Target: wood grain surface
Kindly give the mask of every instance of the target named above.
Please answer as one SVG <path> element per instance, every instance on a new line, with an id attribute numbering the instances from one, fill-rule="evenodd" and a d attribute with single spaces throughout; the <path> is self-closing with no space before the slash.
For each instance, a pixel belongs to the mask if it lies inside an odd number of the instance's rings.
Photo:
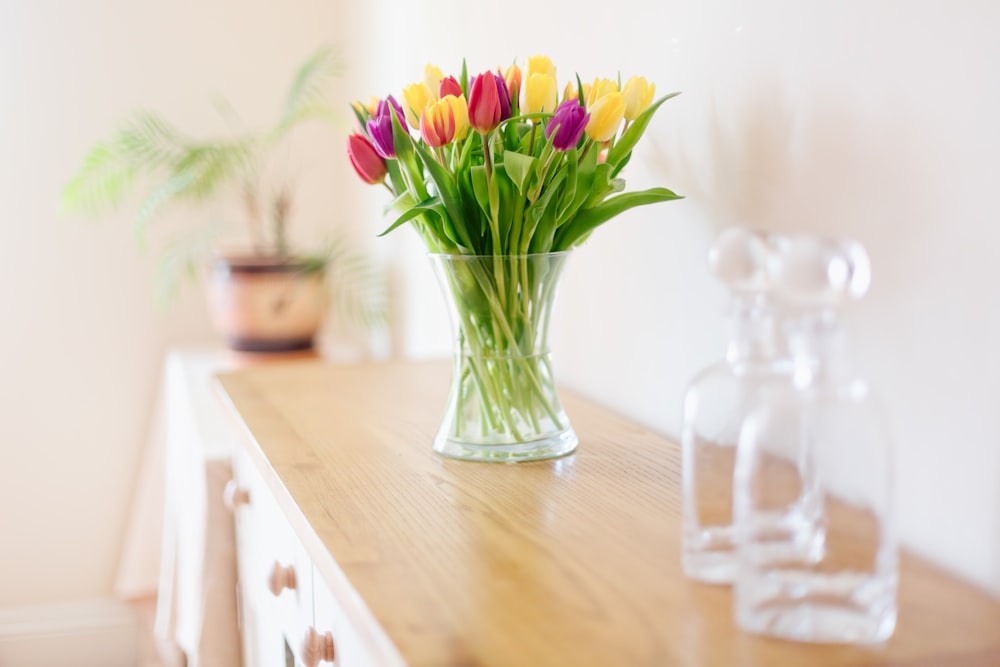
<path id="1" fill-rule="evenodd" d="M 964 667 L 1000 665 L 1000 602 L 908 554 L 903 554 L 898 629 L 889 643 L 877 648 L 803 645 L 749 636 L 733 626 L 728 588 L 701 585 L 683 578 L 680 566 L 680 463 L 678 445 L 570 392 L 559 392 L 581 442 L 576 454 L 552 461 L 504 465 L 452 461 L 433 454 L 431 443 L 445 405 L 450 369 L 445 362 L 415 362 L 341 366 L 306 360 L 220 375 L 223 394 L 248 437 L 246 442 L 288 518 L 310 551 L 317 572 L 338 596 L 385 664 L 399 664 L 399 657 L 412 667 L 545 666 L 847 666 Z"/>

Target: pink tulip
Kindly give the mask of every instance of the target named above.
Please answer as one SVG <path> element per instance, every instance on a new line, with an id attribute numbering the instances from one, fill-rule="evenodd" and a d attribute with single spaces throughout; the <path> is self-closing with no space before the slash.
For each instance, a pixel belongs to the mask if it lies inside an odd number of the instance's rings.
<path id="1" fill-rule="evenodd" d="M 463 94 L 461 87 L 457 80 L 453 76 L 449 76 L 442 79 L 439 88 L 439 98 L 443 98 L 448 95 L 452 95 L 456 97 L 461 97 Z"/>
<path id="2" fill-rule="evenodd" d="M 469 122 L 471 127 L 481 134 L 486 134 L 493 130 L 502 121 L 510 117 L 510 99 L 506 84 L 502 77 L 488 71 L 474 78 L 470 87 L 469 104 Z"/>
<path id="3" fill-rule="evenodd" d="M 387 171 L 385 160 L 379 155 L 370 141 L 358 132 L 348 137 L 347 152 L 351 163 L 361 179 L 370 184 L 376 184 L 384 181 Z"/>

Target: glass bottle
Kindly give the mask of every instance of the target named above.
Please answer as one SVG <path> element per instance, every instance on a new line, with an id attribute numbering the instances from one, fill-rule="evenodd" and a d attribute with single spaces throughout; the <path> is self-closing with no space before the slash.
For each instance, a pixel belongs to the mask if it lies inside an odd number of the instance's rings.
<path id="1" fill-rule="evenodd" d="M 852 370 L 838 310 L 844 300 L 863 296 L 871 280 L 868 259 L 861 245 L 803 237 L 789 239 L 775 259 L 774 294 L 788 324 L 792 371 L 788 378 L 773 377 L 762 385 L 741 429 L 734 483 L 734 511 L 738 532 L 739 567 L 734 586 L 734 612 L 738 625 L 747 631 L 798 641 L 848 643 L 875 643 L 887 639 L 895 628 L 898 561 L 892 509 L 892 448 L 882 408 L 865 380 Z"/>
<path id="2" fill-rule="evenodd" d="M 681 434 L 683 506 L 682 563 L 686 576 L 709 583 L 731 583 L 736 571 L 736 548 L 732 522 L 733 474 L 739 430 L 759 378 L 775 371 L 786 356 L 776 335 L 775 322 L 768 295 L 770 284 L 768 276 L 769 247 L 767 239 L 753 232 L 735 228 L 721 234 L 709 253 L 711 273 L 730 291 L 729 339 L 724 359 L 700 372 L 691 382 L 685 394 Z"/>

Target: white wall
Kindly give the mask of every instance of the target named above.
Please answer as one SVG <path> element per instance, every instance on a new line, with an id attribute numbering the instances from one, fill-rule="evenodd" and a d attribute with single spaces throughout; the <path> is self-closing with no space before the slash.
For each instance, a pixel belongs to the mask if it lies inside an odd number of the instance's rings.
<path id="1" fill-rule="evenodd" d="M 867 245 L 875 267 L 872 293 L 849 314 L 858 362 L 886 396 L 898 443 L 897 490 L 903 539 L 910 546 L 1000 594 L 1000 360 L 995 348 L 1000 328 L 1000 269 L 995 259 L 1000 246 L 1000 204 L 995 196 L 1000 150 L 1000 89 L 995 72 L 1000 59 L 1000 5 L 987 1 L 842 2 L 629 0 L 617 3 L 533 4 L 530 18 L 498 19 L 496 4 L 424 1 L 421 11 L 400 13 L 389 0 L 368 5 L 393 54 L 371 66 L 371 83 L 357 97 L 400 90 L 428 61 L 455 72 L 465 56 L 473 72 L 541 52 L 554 58 L 562 82 L 576 70 L 584 77 L 644 74 L 662 91 L 684 91 L 664 107 L 625 175 L 634 187 L 664 183 L 689 199 L 630 212 L 597 232 L 577 254 L 567 272 L 554 327 L 559 380 L 667 434 L 677 433 L 683 388 L 697 369 L 722 355 L 724 298 L 706 275 L 704 255 L 716 229 L 732 224 L 853 237 Z M 397 242 L 411 277 L 406 318 L 408 352 L 415 355 L 444 354 L 448 348 L 440 297 L 413 238 Z"/>
<path id="2" fill-rule="evenodd" d="M 199 293 L 190 293 L 176 309 L 162 314 L 152 300 L 153 256 L 136 253 L 125 213 L 94 225 L 59 214 L 58 191 L 91 142 L 109 132 L 112 121 L 137 105 L 159 110 L 194 132 L 221 128 L 207 100 L 222 91 L 251 123 L 266 121 L 294 67 L 317 43 L 343 42 L 354 67 L 343 83 L 345 99 L 397 91 L 429 61 L 456 70 L 465 56 L 474 71 L 540 52 L 553 57 L 561 75 L 646 74 L 661 89 L 685 93 L 665 106 L 627 173 L 633 187 L 665 183 L 689 199 L 629 213 L 600 230 L 578 253 L 568 272 L 555 322 L 558 375 L 563 382 L 669 434 L 677 431 L 681 392 L 691 374 L 720 354 L 723 298 L 704 273 L 704 253 L 716 229 L 729 223 L 850 235 L 867 244 L 874 261 L 875 288 L 851 316 L 859 360 L 887 396 L 899 443 L 899 494 L 904 538 L 911 546 L 1000 593 L 1000 365 L 994 345 L 1000 324 L 995 253 L 1000 244 L 1000 206 L 991 195 L 1000 147 L 1000 100 L 994 70 L 1000 59 L 1000 5 L 981 2 L 678 2 L 673 0 L 534 4 L 530 17 L 458 0 L 354 3 L 209 0 L 196 2 L 15 0 L 4 5 L 0 27 L 0 200 L 4 205 L 0 268 L 0 605 L 106 594 L 110 586 L 162 353 L 167 344 L 209 337 Z M 312 141 L 310 159 L 327 171 L 309 172 L 301 209 L 305 236 L 336 220 L 370 232 L 383 229 L 380 192 L 356 184 L 343 156 L 341 137 Z M 398 233 L 375 243 L 395 254 L 402 273 L 401 348 L 412 355 L 445 354 L 449 348 L 440 297 L 415 238 Z M 183 221 L 178 213 L 161 230 Z"/>
<path id="3" fill-rule="evenodd" d="M 164 348 L 174 342 L 211 340 L 200 292 L 191 289 L 173 309 L 161 311 L 152 296 L 157 244 L 186 222 L 183 211 L 158 221 L 150 253 L 138 253 L 127 212 L 94 222 L 61 214 L 58 193 L 92 143 L 110 134 L 115 122 L 137 106 L 159 111 L 192 134 L 209 134 L 225 129 L 210 101 L 214 93 L 224 94 L 250 125 L 269 122 L 279 113 L 284 92 L 298 63 L 323 42 L 341 42 L 351 53 L 349 7 L 320 0 L 200 0 L 196 2 L 13 0 L 0 11 L 0 199 L 2 205 L 0 255 L 0 607 L 109 594 Z M 352 174 L 343 157 L 341 133 L 316 131 L 297 168 L 302 194 L 296 219 L 299 239 L 317 237 L 353 218 L 338 189 Z"/>

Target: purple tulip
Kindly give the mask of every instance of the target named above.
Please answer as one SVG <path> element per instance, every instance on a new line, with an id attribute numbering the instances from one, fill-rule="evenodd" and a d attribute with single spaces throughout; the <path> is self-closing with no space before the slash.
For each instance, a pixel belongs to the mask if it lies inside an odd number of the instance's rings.
<path id="1" fill-rule="evenodd" d="M 501 121 L 511 118 L 511 101 L 509 92 L 504 77 L 499 73 L 494 73 L 493 75 L 496 83 L 499 101 L 501 109 L 500 118 Z"/>
<path id="2" fill-rule="evenodd" d="M 393 138 L 393 130 L 390 109 L 394 111 L 401 125 L 406 128 L 405 116 L 399 103 L 390 95 L 387 99 L 379 100 L 375 115 L 367 121 L 366 127 L 368 134 L 377 153 L 385 159 L 396 158 L 396 153 Z"/>
<path id="3" fill-rule="evenodd" d="M 545 132 L 546 138 L 551 140 L 554 148 L 560 151 L 568 151 L 577 145 L 589 120 L 589 115 L 576 99 L 568 99 L 557 107 L 552 117 L 548 122 Z"/>

